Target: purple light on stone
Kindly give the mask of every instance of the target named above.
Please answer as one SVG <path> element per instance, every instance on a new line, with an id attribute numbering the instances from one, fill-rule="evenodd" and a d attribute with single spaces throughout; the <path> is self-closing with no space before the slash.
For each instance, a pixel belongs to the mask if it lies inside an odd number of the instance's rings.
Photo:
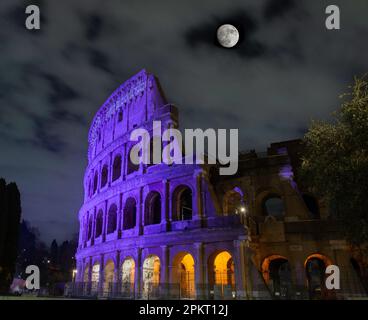
<path id="1" fill-rule="evenodd" d="M 293 173 L 292 166 L 289 164 L 282 166 L 279 171 L 279 175 L 282 180 L 293 180 L 294 175 Z"/>

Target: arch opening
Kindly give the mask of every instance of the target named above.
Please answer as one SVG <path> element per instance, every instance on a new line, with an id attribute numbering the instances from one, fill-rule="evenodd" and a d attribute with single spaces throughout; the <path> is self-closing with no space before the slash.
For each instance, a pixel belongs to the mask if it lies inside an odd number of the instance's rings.
<path id="1" fill-rule="evenodd" d="M 161 164 L 162 162 L 162 156 L 163 144 L 160 136 L 155 136 L 150 139 L 149 149 L 150 151 L 149 156 L 149 164 L 146 166 L 151 166 L 157 164 Z M 157 152 L 157 155 L 154 155 L 154 152 Z M 161 144 L 161 149 L 159 149 L 160 147 Z"/>
<path id="2" fill-rule="evenodd" d="M 136 202 L 134 198 L 130 197 L 126 200 L 126 201 L 124 209 L 123 226 L 123 230 L 126 230 L 134 228 L 136 225 L 136 210 L 137 212 L 136 206 Z"/>
<path id="3" fill-rule="evenodd" d="M 108 219 L 107 234 L 110 234 L 116 231 L 117 227 L 117 207 L 114 203 L 112 206 L 111 204 L 108 214 Z"/>
<path id="4" fill-rule="evenodd" d="M 112 293 L 114 280 L 114 273 L 115 265 L 113 261 L 112 260 L 108 260 L 105 266 L 104 271 L 104 277 L 103 294 L 104 296 L 108 296 Z"/>
<path id="5" fill-rule="evenodd" d="M 140 171 L 139 170 L 139 164 L 137 164 L 133 163 L 130 157 L 131 152 L 134 146 L 129 150 L 129 151 L 127 155 L 127 175 L 132 174 L 134 172 Z"/>
<path id="6" fill-rule="evenodd" d="M 123 118 L 123 111 L 120 109 L 118 113 L 118 122 L 122 122 Z"/>
<path id="7" fill-rule="evenodd" d="M 108 169 L 107 165 L 104 165 L 101 173 L 101 188 L 105 187 L 107 185 L 108 179 Z"/>
<path id="8" fill-rule="evenodd" d="M 117 155 L 114 159 L 113 164 L 113 168 L 112 181 L 114 181 L 121 177 L 122 160 L 122 157 L 119 155 Z"/>
<path id="9" fill-rule="evenodd" d="M 309 296 L 312 300 L 326 299 L 333 294 L 332 290 L 327 290 L 325 284 L 326 275 L 325 273 L 327 266 L 331 264 L 331 261 L 326 257 L 320 254 L 314 254 L 309 256 L 306 260 L 305 264 L 305 268 L 307 280 Z"/>
<path id="10" fill-rule="evenodd" d="M 100 275 L 100 264 L 99 262 L 95 262 L 92 268 L 91 279 L 91 292 L 95 294 L 97 294 L 98 290 L 98 287 Z"/>
<path id="11" fill-rule="evenodd" d="M 276 195 L 270 195 L 264 199 L 262 204 L 263 210 L 264 215 L 273 217 L 279 220 L 281 220 L 284 216 L 285 212 L 284 205 L 283 201 L 280 196 Z"/>
<path id="12" fill-rule="evenodd" d="M 178 186 L 174 192 L 173 201 L 173 220 L 176 221 L 191 220 L 193 215 L 192 191 L 189 187 L 185 186 Z"/>
<path id="13" fill-rule="evenodd" d="M 98 183 L 98 178 L 97 171 L 94 176 L 93 189 L 93 193 L 94 195 L 97 191 Z"/>
<path id="14" fill-rule="evenodd" d="M 158 292 L 160 280 L 160 268 L 161 266 L 159 257 L 155 255 L 150 255 L 144 260 L 143 267 L 143 287 L 142 294 L 144 298 L 149 298 L 147 297 L 153 296 Z"/>
<path id="15" fill-rule="evenodd" d="M 83 282 L 85 283 L 89 282 L 89 266 L 87 266 L 89 265 L 85 266 L 83 277 Z"/>
<path id="16" fill-rule="evenodd" d="M 99 211 L 96 218 L 96 222 L 95 237 L 97 238 L 101 236 L 102 235 L 103 223 L 103 214 L 102 210 L 99 210 Z"/>
<path id="17" fill-rule="evenodd" d="M 173 261 L 173 282 L 179 286 L 179 296 L 182 298 L 189 298 L 187 299 L 195 298 L 196 293 L 195 290 L 195 262 L 193 257 L 190 253 L 184 252 L 180 252 L 182 253 L 178 253 Z"/>
<path id="18" fill-rule="evenodd" d="M 91 240 L 92 235 L 92 231 L 93 225 L 92 217 L 89 217 L 88 228 L 88 232 L 87 239 L 88 241 Z"/>
<path id="19" fill-rule="evenodd" d="M 159 224 L 161 221 L 161 196 L 159 192 L 153 191 L 147 196 L 146 200 L 145 213 L 144 224 L 147 225 Z"/>
<path id="20" fill-rule="evenodd" d="M 135 262 L 133 258 L 130 257 L 125 259 L 122 265 L 121 275 L 122 291 L 125 295 L 131 296 L 133 292 L 134 294 L 135 273 Z"/>
<path id="21" fill-rule="evenodd" d="M 291 270 L 289 262 L 285 257 L 277 255 L 273 255 L 265 259 L 262 264 L 262 271 L 264 279 L 266 283 L 269 287 L 272 293 L 276 298 L 287 299 L 289 298 L 292 290 Z"/>
<path id="22" fill-rule="evenodd" d="M 209 280 L 210 288 L 213 288 L 213 294 L 215 299 L 218 298 L 222 299 L 225 298 L 233 298 L 235 294 L 235 276 L 234 272 L 235 270 L 234 262 L 231 254 L 227 251 L 221 251 L 213 254 L 209 259 Z"/>

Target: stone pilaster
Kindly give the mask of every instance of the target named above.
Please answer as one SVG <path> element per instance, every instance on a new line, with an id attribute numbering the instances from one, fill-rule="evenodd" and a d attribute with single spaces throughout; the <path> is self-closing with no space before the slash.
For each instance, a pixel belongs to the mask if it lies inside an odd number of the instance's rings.
<path id="1" fill-rule="evenodd" d="M 164 198 L 162 202 L 161 219 L 161 231 L 168 231 L 169 223 L 169 196 L 170 192 L 169 191 L 169 181 L 165 179 L 162 183 L 163 183 L 163 187 L 164 193 L 163 191 L 164 197 Z"/>
<path id="2" fill-rule="evenodd" d="M 101 254 L 100 257 L 100 265 L 99 276 L 98 291 L 99 295 L 103 294 L 104 284 L 104 269 L 105 265 L 104 258 L 104 254 Z"/>
<path id="3" fill-rule="evenodd" d="M 117 215 L 117 239 L 120 239 L 121 237 L 123 222 L 123 203 L 122 198 L 123 200 L 123 195 L 121 194 L 119 194 L 119 203 Z"/>
<path id="4" fill-rule="evenodd" d="M 108 177 L 108 187 L 112 186 L 111 185 L 112 180 L 113 166 L 112 152 L 110 152 L 109 155 L 109 160 Z"/>
<path id="5" fill-rule="evenodd" d="M 115 266 L 114 272 L 113 287 L 113 294 L 115 295 L 120 287 L 121 279 L 121 264 L 120 257 L 120 253 L 119 249 L 116 253 Z"/>
<path id="6" fill-rule="evenodd" d="M 92 221 L 92 230 L 91 243 L 93 246 L 95 238 L 96 224 L 96 206 L 94 209 Z"/>
<path id="7" fill-rule="evenodd" d="M 234 249 L 235 271 L 235 275 L 236 295 L 237 299 L 243 299 L 247 298 L 246 281 L 246 275 L 247 271 L 245 257 L 245 240 L 234 240 Z"/>
<path id="8" fill-rule="evenodd" d="M 196 293 L 196 297 L 197 299 L 201 299 L 205 298 L 205 294 L 206 290 L 205 286 L 207 285 L 207 281 L 205 275 L 205 269 L 204 253 L 205 247 L 203 243 L 201 242 L 196 242 L 198 243 L 194 243 L 195 253 L 195 257 L 196 261 L 195 266 L 195 275 Z"/>
<path id="9" fill-rule="evenodd" d="M 144 212 L 143 192 L 143 187 L 140 187 L 139 192 L 138 203 L 135 205 L 137 205 L 136 216 L 136 233 L 137 235 L 141 235 L 143 231 L 142 220 Z"/>
<path id="10" fill-rule="evenodd" d="M 108 201 L 106 199 L 105 201 L 104 212 L 103 216 L 103 220 L 102 237 L 102 238 L 103 243 L 106 239 L 107 226 L 108 214 L 108 209 L 107 205 Z"/>
<path id="11" fill-rule="evenodd" d="M 101 160 L 98 164 L 97 175 L 97 194 L 99 194 L 101 189 L 101 174 L 102 164 Z"/>
<path id="12" fill-rule="evenodd" d="M 170 259 L 169 252 L 169 248 L 167 245 L 163 245 L 162 247 L 161 245 L 162 254 L 160 276 L 160 283 L 162 287 L 165 292 L 165 294 L 167 294 L 169 279 L 170 279 L 169 270 L 169 263 Z"/>
<path id="13" fill-rule="evenodd" d="M 121 171 L 122 179 L 124 180 L 126 179 L 127 167 L 128 162 L 127 153 L 127 144 L 125 143 L 123 147 L 122 158 L 122 173 Z"/>
<path id="14" fill-rule="evenodd" d="M 135 296 L 136 300 L 141 295 L 142 291 L 142 285 L 143 287 L 142 279 L 142 275 L 143 271 L 142 266 L 142 250 L 141 248 L 137 248 L 136 251 L 136 255 L 135 274 Z"/>
<path id="15" fill-rule="evenodd" d="M 91 291 L 92 281 L 92 257 L 89 257 L 88 260 L 89 260 L 88 265 L 89 266 L 88 273 L 87 285 L 86 286 L 87 292 L 89 295 Z M 83 276 L 84 278 L 84 275 Z M 84 279 L 83 280 L 84 282 Z"/>
<path id="16" fill-rule="evenodd" d="M 194 203 L 193 210 L 193 220 L 201 220 L 203 217 L 203 207 L 202 186 L 202 172 L 200 171 L 196 171 L 194 175 L 195 181 L 195 188 L 193 196 L 193 205 Z"/>
<path id="17" fill-rule="evenodd" d="M 85 219 L 84 215 L 80 218 L 79 219 L 79 235 L 78 244 L 78 248 L 82 248 L 83 244 L 83 239 L 84 223 Z"/>

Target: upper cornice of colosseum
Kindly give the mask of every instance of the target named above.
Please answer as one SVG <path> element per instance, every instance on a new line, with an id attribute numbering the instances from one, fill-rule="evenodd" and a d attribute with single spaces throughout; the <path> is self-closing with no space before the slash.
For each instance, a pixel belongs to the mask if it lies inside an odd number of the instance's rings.
<path id="1" fill-rule="evenodd" d="M 147 87 L 151 87 L 153 83 L 155 77 L 144 69 L 126 81 L 121 85 L 114 91 L 100 108 L 96 114 L 92 122 L 89 132 L 88 141 L 91 146 L 96 140 L 98 135 L 98 129 L 117 112 L 120 108 L 124 108 L 130 102 L 134 99 L 138 97 L 143 95 Z"/>

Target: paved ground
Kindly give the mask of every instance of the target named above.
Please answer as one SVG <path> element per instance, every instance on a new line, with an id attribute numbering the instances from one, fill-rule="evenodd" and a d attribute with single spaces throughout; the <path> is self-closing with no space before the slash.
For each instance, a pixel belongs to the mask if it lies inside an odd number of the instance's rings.
<path id="1" fill-rule="evenodd" d="M 0 296 L 0 300 L 70 300 L 69 298 L 57 297 L 40 297 L 32 295 L 24 295 L 20 296 Z"/>

